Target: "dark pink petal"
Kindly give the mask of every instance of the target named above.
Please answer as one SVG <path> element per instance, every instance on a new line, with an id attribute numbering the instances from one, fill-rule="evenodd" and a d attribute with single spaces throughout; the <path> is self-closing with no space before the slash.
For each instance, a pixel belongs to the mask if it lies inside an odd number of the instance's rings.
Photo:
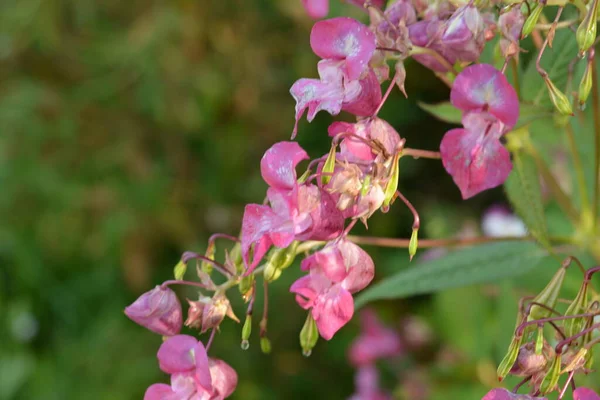
<path id="1" fill-rule="evenodd" d="M 451 92 L 451 101 L 454 106 L 465 112 L 474 111 L 486 111 L 493 115 L 505 125 L 509 128 L 513 127 L 517 122 L 519 114 L 519 102 L 515 91 L 503 74 L 491 65 L 487 64 L 476 64 L 468 67 L 459 74 L 455 80 Z"/>
<path id="2" fill-rule="evenodd" d="M 512 42 L 519 42 L 523 24 L 525 20 L 525 16 L 519 7 L 514 7 L 509 11 L 500 15 L 498 19 L 498 27 L 503 36 L 507 39 Z"/>
<path id="3" fill-rule="evenodd" d="M 296 173 L 295 169 L 298 163 L 309 158 L 308 154 L 300 146 L 297 142 L 280 142 L 275 144 L 265 152 L 261 160 L 261 173 L 263 178 L 268 185 L 277 189 L 286 189 L 291 190 L 297 182 Z"/>
<path id="4" fill-rule="evenodd" d="M 329 0 L 301 0 L 309 16 L 314 19 L 320 19 L 326 17 L 329 11 Z"/>
<path id="5" fill-rule="evenodd" d="M 351 18 L 343 17 L 339 17 L 321 21 L 315 23 L 311 32 L 310 43 L 315 54 L 324 59 L 346 60 L 345 75 L 348 80 L 355 80 L 359 78 L 363 71 L 367 68 L 369 61 L 375 50 L 376 44 L 375 37 L 368 27 L 357 21 Z"/>
<path id="6" fill-rule="evenodd" d="M 372 69 L 369 69 L 367 74 L 357 82 L 360 84 L 360 92 L 356 95 L 349 95 L 347 90 L 342 107 L 342 110 L 358 116 L 370 116 L 375 112 L 382 99 L 381 87 L 376 75 Z"/>
<path id="7" fill-rule="evenodd" d="M 503 147 L 499 140 L 501 133 L 499 123 L 483 123 L 483 119 L 475 115 L 471 114 L 462 119 L 467 123 L 466 129 L 453 129 L 447 132 L 441 142 L 440 149 L 443 165 L 459 188 L 464 199 L 469 198 L 484 190 L 501 185 L 507 178 L 512 168 L 509 152 Z M 475 122 L 469 122 L 468 119 L 475 119 Z"/>
<path id="8" fill-rule="evenodd" d="M 214 391 L 213 396 L 210 400 L 221 400 L 226 398 L 234 392 L 237 385 L 238 379 L 237 373 L 233 368 L 223 361 L 218 359 L 213 359 L 211 358 L 209 362 L 210 366 L 210 374 L 212 379 Z"/>
<path id="9" fill-rule="evenodd" d="M 352 296 L 349 292 L 337 284 L 323 295 L 318 296 L 312 310 L 312 315 L 315 321 L 320 334 L 325 340 L 330 340 L 338 330 L 346 324 L 352 317 L 354 310 L 354 305 Z"/>
<path id="10" fill-rule="evenodd" d="M 195 367 L 196 367 L 195 374 L 196 381 L 198 382 L 198 385 L 208 392 L 212 391 L 212 387 L 211 374 L 209 368 L 209 361 L 207 353 L 205 347 L 199 340 L 194 349 Z"/>
<path id="11" fill-rule="evenodd" d="M 315 298 L 318 294 L 314 287 L 312 285 L 312 279 L 310 275 L 302 277 L 295 281 L 290 288 L 290 292 L 295 293 L 297 302 L 302 308 L 307 309 L 313 306 Z"/>
<path id="12" fill-rule="evenodd" d="M 441 38 L 444 28 L 443 22 L 437 19 L 431 20 L 423 20 L 415 23 L 409 26 L 409 37 L 412 43 L 416 46 L 430 48 L 438 52 L 447 62 L 447 64 L 452 65 L 456 62 L 456 58 L 450 53 L 446 54 L 441 46 Z M 427 54 L 422 54 L 413 56 L 415 60 L 431 70 L 438 72 L 448 72 L 449 68 L 446 64 L 442 63 L 434 56 Z"/>
<path id="13" fill-rule="evenodd" d="M 196 362 L 194 356 L 194 350 L 199 341 L 190 335 L 177 335 L 169 338 L 160 346 L 157 355 L 159 361 L 159 365 L 162 371 L 171 374 L 191 371 L 196 368 Z"/>
<path id="14" fill-rule="evenodd" d="M 130 319 L 153 332 L 166 336 L 176 335 L 180 332 L 182 325 L 182 310 L 181 305 L 175 293 L 170 288 L 162 288 L 158 285 L 154 289 L 141 295 L 136 301 L 125 309 L 125 313 Z"/>
<path id="15" fill-rule="evenodd" d="M 146 391 L 144 396 L 144 400 L 176 400 L 175 394 L 169 385 L 160 383 L 162 384 L 154 384 L 149 387 Z"/>
<path id="16" fill-rule="evenodd" d="M 174 393 L 174 397 L 168 400 L 197 400 L 199 395 L 203 393 L 198 393 L 199 391 L 206 392 L 200 387 L 198 387 L 197 383 L 194 377 L 194 372 L 190 373 L 178 373 L 171 375 L 171 387 Z"/>
<path id="17" fill-rule="evenodd" d="M 365 142 L 369 139 L 367 132 L 367 124 L 363 121 L 354 124 L 345 122 L 336 121 L 329 126 L 328 130 L 329 136 L 335 137 L 337 134 L 348 133 L 364 139 L 364 141 L 354 137 L 347 137 L 343 139 L 340 145 L 340 153 L 342 158 L 351 162 L 356 159 L 360 160 L 371 161 L 375 159 L 375 155 L 372 151 L 371 147 Z"/>
<path id="18" fill-rule="evenodd" d="M 415 23 L 417 20 L 416 10 L 410 0 L 398 0 L 393 2 L 386 8 L 385 13 L 387 20 L 395 26 L 399 25 L 400 21 L 404 21 L 405 25 L 408 26 Z"/>
<path id="19" fill-rule="evenodd" d="M 573 392 L 573 396 L 574 400 L 600 400 L 600 396 L 595 392 L 591 389 L 583 387 L 579 387 Z"/>
<path id="20" fill-rule="evenodd" d="M 342 283 L 342 286 L 351 293 L 354 293 L 363 289 L 371 282 L 374 277 L 374 264 L 372 259 L 365 251 L 355 244 L 346 240 L 338 242 L 338 247 L 343 258 L 348 272 L 348 274 Z"/>
<path id="21" fill-rule="evenodd" d="M 285 221 L 281 217 L 274 213 L 271 207 L 254 204 L 248 204 L 245 208 L 242 222 L 241 237 L 241 247 L 243 259 L 247 268 L 247 273 L 250 273 L 257 265 L 269 249 L 273 243 L 270 235 L 280 230 L 281 226 Z M 252 258 L 250 261 L 250 251 L 253 245 Z"/>
<path id="22" fill-rule="evenodd" d="M 331 195 L 325 191 L 320 191 L 320 200 L 316 208 L 311 211 L 310 216 L 312 224 L 309 230 L 305 233 L 296 237 L 299 240 L 330 240 L 340 235 L 344 228 L 344 217 L 341 211 L 336 207 L 336 203 Z"/>
<path id="23" fill-rule="evenodd" d="M 489 391 L 481 400 L 546 400 L 546 398 L 537 397 L 533 397 L 529 395 L 521 394 L 515 394 L 503 388 L 497 388 Z"/>

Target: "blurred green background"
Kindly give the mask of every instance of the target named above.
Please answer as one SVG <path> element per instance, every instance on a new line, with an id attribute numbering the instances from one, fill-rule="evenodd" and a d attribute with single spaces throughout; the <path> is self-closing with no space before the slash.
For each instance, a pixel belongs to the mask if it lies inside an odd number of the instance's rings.
<path id="1" fill-rule="evenodd" d="M 296 79 L 316 76 L 316 60 L 307 41 L 312 24 L 297 0 L 144 1 L 88 0 L 2 0 L 0 10 L 0 399 L 141 399 L 148 384 L 168 380 L 160 371 L 155 355 L 162 338 L 134 325 L 121 311 L 140 294 L 169 277 L 183 250 L 204 251 L 207 237 L 215 231 L 237 235 L 245 203 L 262 201 L 266 187 L 260 176 L 259 161 L 262 153 L 276 141 L 290 139 L 295 105 L 287 90 Z M 400 398 L 478 399 L 494 382 L 494 370 L 511 336 L 518 292 L 508 283 L 497 286 L 475 287 L 377 305 L 380 315 L 392 326 L 402 328 L 409 316 L 433 332 L 426 346 L 383 368 L 384 385 Z M 328 343 L 320 342 L 310 358 L 302 357 L 296 338 L 306 316 L 288 292 L 289 284 L 301 274 L 292 267 L 271 289 L 272 303 L 268 332 L 274 347 L 271 355 L 261 355 L 256 337 L 247 352 L 240 349 L 240 327 L 227 320 L 210 353 L 235 366 L 241 379 L 233 399 L 346 398 L 353 392 L 353 371 L 346 361 L 345 349 L 359 330 L 355 321 Z M 490 204 L 503 200 L 502 189 L 491 190 L 465 203 L 438 161 L 408 161 L 402 165 L 401 188 L 422 213 L 423 237 L 449 237 L 461 231 L 477 231 L 479 214 Z M 434 102 L 447 99 L 448 90 L 418 64 L 408 63 L 407 101 L 396 90 L 380 115 L 394 125 L 411 147 L 435 150 L 447 127 L 421 112 L 416 101 Z M 408 211 L 398 204 L 390 213 L 371 218 L 369 235 L 409 237 L 412 220 Z M 301 122 L 298 140 L 315 158 L 329 150 L 326 129 L 332 117 L 320 114 L 312 124 Z M 406 251 L 370 249 L 380 278 L 408 265 Z M 359 9 L 333 1 L 332 13 L 363 17 Z M 239 317 L 244 313 L 236 291 L 230 292 Z M 181 291 L 182 296 L 195 297 L 194 291 Z"/>

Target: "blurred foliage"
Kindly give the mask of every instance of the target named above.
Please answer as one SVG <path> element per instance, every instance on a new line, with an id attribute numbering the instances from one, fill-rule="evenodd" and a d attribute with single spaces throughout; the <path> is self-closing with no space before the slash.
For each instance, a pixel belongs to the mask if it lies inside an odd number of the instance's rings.
<path id="1" fill-rule="evenodd" d="M 121 311 L 141 293 L 168 277 L 183 250 L 203 251 L 210 232 L 237 234 L 244 203 L 261 201 L 265 189 L 258 168 L 261 155 L 273 142 L 290 137 L 295 106 L 287 90 L 297 78 L 316 76 L 316 58 L 310 51 L 308 37 L 311 25 L 298 0 L 149 1 L 83 0 L 5 0 L 0 3 L 0 320 L 0 399 L 140 399 L 149 384 L 167 379 L 159 370 L 155 355 L 161 339 L 130 322 Z M 415 372 L 431 388 L 432 398 L 474 398 L 485 392 L 512 329 L 517 290 L 508 284 L 455 290 L 377 305 L 387 321 L 399 327 L 401 317 L 417 313 L 435 329 L 435 352 L 405 362 L 402 369 Z M 269 291 L 277 306 L 272 308 L 268 328 L 274 352 L 262 356 L 256 339 L 245 353 L 239 346 L 240 327 L 228 320 L 210 352 L 236 367 L 241 379 L 233 399 L 319 398 L 340 399 L 351 395 L 353 370 L 346 364 L 345 349 L 358 330 L 351 325 L 329 343 L 320 342 L 310 358 L 303 358 L 296 340 L 305 315 L 287 289 L 299 272 L 291 268 Z M 468 202 L 460 202 L 459 193 L 438 162 L 424 160 L 403 165 L 400 185 L 422 214 L 424 237 L 447 237 L 475 226 L 483 208 L 504 198 L 501 189 L 489 191 Z M 435 149 L 447 126 L 426 116 L 416 102 L 434 103 L 448 98 L 448 90 L 417 64 L 408 64 L 408 101 L 395 92 L 380 115 L 394 125 L 413 147 Z M 369 222 L 371 235 L 408 236 L 412 222 L 408 211 L 397 205 L 389 214 L 376 216 Z M 326 127 L 332 118 L 320 114 L 312 124 L 301 122 L 299 141 L 313 156 L 327 152 Z M 409 265 L 405 251 L 371 249 L 381 277 Z M 362 17 L 359 10 L 334 2 L 333 11 Z M 390 388 L 400 381 L 391 375 Z"/>

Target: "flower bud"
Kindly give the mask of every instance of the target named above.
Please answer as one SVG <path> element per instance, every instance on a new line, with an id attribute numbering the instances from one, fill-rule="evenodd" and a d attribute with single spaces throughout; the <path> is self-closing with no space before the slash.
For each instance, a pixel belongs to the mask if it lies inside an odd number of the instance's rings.
<path id="1" fill-rule="evenodd" d="M 384 193 L 383 208 L 387 210 L 394 199 L 398 187 L 399 175 L 399 162 L 400 154 L 398 151 L 394 156 L 391 167 L 390 176 L 386 184 Z"/>
<path id="2" fill-rule="evenodd" d="M 321 181 L 323 185 L 328 184 L 331 179 L 331 175 L 334 171 L 336 159 L 336 151 L 337 145 L 332 144 L 330 151 L 326 160 L 323 166 L 322 171 Z"/>
<path id="3" fill-rule="evenodd" d="M 522 340 L 522 336 L 514 336 L 511 342 L 507 353 L 501 362 L 497 370 L 498 381 L 501 381 L 507 376 L 513 367 L 518 357 Z"/>
<path id="4" fill-rule="evenodd" d="M 593 64 L 594 48 L 589 53 L 587 65 L 582 78 L 580 82 L 579 89 L 578 93 L 579 107 L 583 110 L 585 103 L 591 91 L 593 83 L 593 74 L 592 67 L 593 69 Z"/>
<path id="5" fill-rule="evenodd" d="M 260 339 L 260 343 L 261 351 L 265 354 L 269 354 L 271 351 L 271 344 L 270 340 L 266 337 L 261 337 Z"/>
<path id="6" fill-rule="evenodd" d="M 582 55 L 593 45 L 596 38 L 597 26 L 596 28 L 597 22 L 596 23 L 598 8 L 598 0 L 593 0 L 592 4 L 587 13 L 584 19 L 579 26 L 576 32 L 576 40 L 579 47 L 580 55 Z"/>
<path id="7" fill-rule="evenodd" d="M 413 228 L 411 236 L 409 243 L 409 248 L 408 246 L 410 260 L 412 261 L 413 258 L 417 251 L 418 247 L 418 228 Z"/>
<path id="8" fill-rule="evenodd" d="M 584 281 L 575 299 L 571 303 L 565 312 L 565 316 L 572 316 L 587 312 L 588 302 L 588 282 Z M 567 337 L 570 337 L 575 335 L 583 330 L 586 322 L 585 318 L 566 319 L 563 325 L 564 332 Z"/>
<path id="9" fill-rule="evenodd" d="M 298 247 L 300 241 L 293 241 L 287 248 L 281 249 L 275 249 L 271 254 L 268 260 L 268 263 L 273 265 L 274 268 L 281 270 L 288 268 L 293 262 L 296 256 L 297 247 Z"/>
<path id="10" fill-rule="evenodd" d="M 540 386 L 540 393 L 545 394 L 550 392 L 554 390 L 557 386 L 559 378 L 561 374 L 561 354 L 556 354 L 556 355 L 548 371 L 544 377 Z"/>
<path id="11" fill-rule="evenodd" d="M 230 266 L 229 270 L 235 270 L 238 274 L 242 274 L 245 270 L 245 267 L 243 262 L 240 243 L 236 243 L 230 251 L 226 253 L 226 264 Z"/>
<path id="12" fill-rule="evenodd" d="M 184 324 L 190 328 L 201 329 L 202 325 L 202 317 L 204 310 L 205 306 L 210 302 L 210 298 L 202 296 L 198 301 L 193 301 L 187 300 L 189 305 L 188 312 L 188 316 Z"/>
<path id="13" fill-rule="evenodd" d="M 141 296 L 132 304 L 125 309 L 125 313 L 130 319 L 153 332 L 166 336 L 173 336 L 180 332 L 182 325 L 182 310 L 181 305 L 175 293 L 167 287 L 156 286 L 154 289 L 145 293 Z"/>
<path id="14" fill-rule="evenodd" d="M 252 315 L 247 313 L 242 330 L 242 341 L 248 341 L 251 335 L 252 329 Z"/>
<path id="15" fill-rule="evenodd" d="M 529 16 L 524 22 L 523 27 L 521 34 L 521 39 L 523 39 L 529 35 L 532 32 L 536 25 L 544 7 L 541 3 L 538 3 Z"/>
<path id="16" fill-rule="evenodd" d="M 210 242 L 207 248 L 205 253 L 205 257 L 211 260 L 214 260 L 215 254 L 215 246 L 214 242 Z M 205 261 L 202 261 L 200 265 L 200 269 L 204 272 L 210 275 L 211 274 L 213 269 L 213 265 L 209 262 Z"/>
<path id="17" fill-rule="evenodd" d="M 268 282 L 272 282 L 276 280 L 281 276 L 282 270 L 278 268 L 271 263 L 267 263 L 263 272 L 263 276 L 266 281 Z"/>
<path id="18" fill-rule="evenodd" d="M 542 304 L 550 308 L 554 308 L 565 276 L 566 270 L 563 266 L 555 274 L 547 285 L 531 302 Z M 550 310 L 539 306 L 534 303 L 531 307 L 528 319 L 530 321 L 549 317 L 551 314 Z"/>
<path id="19" fill-rule="evenodd" d="M 174 268 L 174 278 L 177 280 L 182 280 L 186 272 L 187 268 L 187 264 L 180 260 L 176 266 Z"/>
<path id="20" fill-rule="evenodd" d="M 549 92 L 550 98 L 554 106 L 561 114 L 566 115 L 573 115 L 571 103 L 566 95 L 561 91 L 557 88 L 547 75 L 543 77 Z"/>
<path id="21" fill-rule="evenodd" d="M 300 344 L 304 355 L 308 357 L 311 353 L 319 338 L 319 333 L 315 321 L 310 313 L 309 313 L 302 329 L 299 336 L 300 340 Z"/>

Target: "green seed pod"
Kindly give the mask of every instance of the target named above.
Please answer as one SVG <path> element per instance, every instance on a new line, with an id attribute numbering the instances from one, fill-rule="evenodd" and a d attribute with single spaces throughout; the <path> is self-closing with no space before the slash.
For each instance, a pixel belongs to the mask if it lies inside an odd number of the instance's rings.
<path id="1" fill-rule="evenodd" d="M 507 353 L 499 365 L 497 370 L 497 374 L 499 381 L 502 381 L 508 374 L 512 368 L 516 361 L 518 356 L 523 337 L 521 336 L 514 336 L 511 342 Z"/>
<path id="2" fill-rule="evenodd" d="M 417 251 L 418 247 L 418 229 L 413 229 L 409 243 L 409 248 L 408 246 L 410 260 L 412 260 Z"/>
<path id="3" fill-rule="evenodd" d="M 573 357 L 566 366 L 562 369 L 561 374 L 571 372 L 579 369 L 585 365 L 587 358 L 588 349 L 582 347 Z"/>
<path id="4" fill-rule="evenodd" d="M 266 337 L 261 337 L 260 340 L 261 351 L 265 354 L 269 354 L 271 351 L 271 344 L 270 340 Z"/>
<path id="5" fill-rule="evenodd" d="M 289 267 L 293 262 L 296 256 L 297 249 L 299 242 L 294 240 L 287 248 L 283 249 L 277 249 L 271 253 L 267 263 L 274 265 L 273 266 L 277 269 L 283 270 Z"/>
<path id="6" fill-rule="evenodd" d="M 299 336 L 300 342 L 301 347 L 304 355 L 309 356 L 317 342 L 319 337 L 319 333 L 315 322 L 311 314 L 309 313 L 302 329 Z"/>
<path id="7" fill-rule="evenodd" d="M 215 253 L 215 246 L 214 242 L 211 242 L 207 248 L 204 256 L 209 259 L 214 261 Z M 210 275 L 211 274 L 213 269 L 213 265 L 209 262 L 205 261 L 202 261 L 200 265 L 200 269 L 204 272 Z"/>
<path id="8" fill-rule="evenodd" d="M 272 282 L 276 280 L 281 276 L 282 270 L 270 263 L 267 263 L 263 272 L 263 275 L 264 279 L 268 282 Z"/>
<path id="9" fill-rule="evenodd" d="M 250 274 L 250 275 L 243 277 L 240 281 L 238 285 L 239 292 L 245 297 L 250 297 L 249 295 L 252 290 L 254 286 L 255 279 L 254 274 Z"/>
<path id="10" fill-rule="evenodd" d="M 554 390 L 558 383 L 559 378 L 561 374 L 561 354 L 556 354 L 556 355 L 547 373 L 544 377 L 541 384 L 540 389 L 540 394 L 545 394 L 550 392 Z"/>
<path id="11" fill-rule="evenodd" d="M 523 39 L 529 35 L 532 32 L 536 25 L 544 7 L 542 4 L 538 3 L 524 23 L 522 28 L 521 39 Z"/>
<path id="12" fill-rule="evenodd" d="M 389 207 L 395 197 L 396 192 L 398 187 L 399 177 L 399 163 L 400 153 L 397 153 L 392 160 L 392 164 L 389 178 L 384 191 L 384 200 L 382 205 L 384 209 Z"/>
<path id="13" fill-rule="evenodd" d="M 183 261 L 179 261 L 179 262 L 174 268 L 174 278 L 177 280 L 182 280 L 185 274 L 187 269 L 187 265 Z"/>
<path id="14" fill-rule="evenodd" d="M 584 313 L 587 311 L 588 303 L 588 282 L 584 281 L 575 299 L 571 303 L 565 312 L 565 316 L 571 316 Z M 565 335 L 569 337 L 573 336 L 580 332 L 584 329 L 586 322 L 586 318 L 574 318 L 566 320 L 563 325 Z"/>
<path id="15" fill-rule="evenodd" d="M 538 328 L 536 337 L 535 348 L 535 352 L 537 355 L 541 355 L 543 350 L 544 344 L 544 330 L 543 325 L 539 325 Z"/>
<path id="16" fill-rule="evenodd" d="M 242 330 L 242 340 L 244 341 L 248 341 L 251 335 L 252 329 L 252 315 L 247 313 Z"/>
<path id="17" fill-rule="evenodd" d="M 584 106 L 591 91 L 593 83 L 592 79 L 593 75 L 592 71 L 593 65 L 592 60 L 588 60 L 588 62 L 583 76 L 580 82 L 578 93 L 578 98 L 580 107 L 582 110 Z"/>
<path id="18" fill-rule="evenodd" d="M 531 302 L 542 304 L 550 308 L 554 308 L 561 288 L 563 283 L 566 271 L 565 267 L 561 267 L 555 274 L 547 285 Z M 528 319 L 528 321 L 546 318 L 551 315 L 551 311 L 547 309 L 534 304 L 531 307 Z"/>
<path id="19" fill-rule="evenodd" d="M 596 38 L 597 28 L 597 21 L 596 23 L 598 8 L 598 0 L 593 0 L 592 4 L 587 13 L 584 19 L 579 26 L 576 32 L 576 40 L 579 47 L 580 54 L 583 55 L 593 44 Z"/>
<path id="20" fill-rule="evenodd" d="M 545 76 L 544 79 L 549 92 L 550 98 L 554 106 L 561 114 L 566 115 L 573 115 L 571 103 L 566 95 L 555 86 L 548 76 Z"/>

